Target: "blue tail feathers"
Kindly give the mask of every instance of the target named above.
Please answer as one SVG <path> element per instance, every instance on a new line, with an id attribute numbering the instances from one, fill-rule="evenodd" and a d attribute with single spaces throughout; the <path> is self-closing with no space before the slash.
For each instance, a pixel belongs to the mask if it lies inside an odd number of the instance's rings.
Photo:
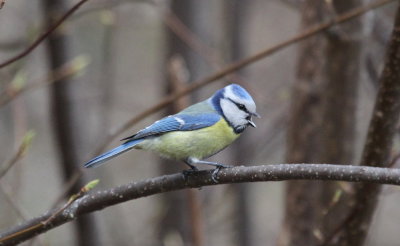
<path id="1" fill-rule="evenodd" d="M 127 151 L 131 149 L 136 145 L 144 140 L 145 139 L 137 139 L 135 140 L 129 141 L 111 150 L 96 157 L 84 164 L 84 167 L 87 168 L 96 167 L 101 165 L 105 162 Z"/>

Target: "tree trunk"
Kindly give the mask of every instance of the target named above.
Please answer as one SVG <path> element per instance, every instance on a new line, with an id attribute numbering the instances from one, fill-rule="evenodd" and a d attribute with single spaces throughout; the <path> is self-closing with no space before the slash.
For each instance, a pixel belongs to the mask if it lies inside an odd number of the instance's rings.
<path id="1" fill-rule="evenodd" d="M 62 168 L 65 182 L 69 180 L 79 169 L 82 162 L 79 150 L 82 149 L 82 140 L 85 136 L 85 132 L 81 130 L 83 125 L 77 120 L 82 118 L 83 112 L 80 111 L 76 99 L 76 83 L 71 83 L 71 79 L 63 79 L 52 84 L 51 89 L 51 101 L 53 122 L 57 147 L 60 153 Z M 67 26 L 66 23 L 49 36 L 47 43 L 50 69 L 57 69 L 71 60 L 72 56 L 71 40 Z M 78 219 L 75 227 L 77 236 L 78 245 L 85 246 L 96 245 L 100 245 L 96 223 L 93 215 L 87 215 Z M 43 0 L 43 6 L 45 17 L 45 22 L 49 25 L 59 18 L 61 14 L 65 13 L 68 9 L 67 4 L 68 1 L 60 0 Z M 86 183 L 83 176 L 71 190 L 71 194 L 68 194 L 68 197 L 74 193 L 78 192 Z"/>
<path id="2" fill-rule="evenodd" d="M 298 80 L 294 87 L 292 98 L 291 118 L 287 136 L 288 140 L 287 163 L 307 163 L 311 162 L 324 163 L 351 163 L 353 158 L 355 107 L 356 94 L 359 74 L 359 62 L 361 46 L 360 37 L 360 20 L 354 20 L 348 24 L 334 27 L 325 33 L 312 37 L 300 44 L 298 68 Z M 283 228 L 279 241 L 279 245 L 318 245 L 324 242 L 336 227 L 340 218 L 344 217 L 348 208 L 346 203 L 350 195 L 348 190 L 341 182 L 328 182 L 291 181 L 287 183 L 286 210 Z M 325 20 L 359 5 L 362 0 L 335 0 L 331 6 L 326 1 L 314 0 L 308 0 L 303 3 L 302 28 L 307 27 Z"/>

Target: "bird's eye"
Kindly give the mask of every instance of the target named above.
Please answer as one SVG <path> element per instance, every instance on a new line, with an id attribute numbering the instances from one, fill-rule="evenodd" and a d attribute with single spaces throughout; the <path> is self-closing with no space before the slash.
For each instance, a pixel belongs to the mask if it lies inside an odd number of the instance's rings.
<path id="1" fill-rule="evenodd" d="M 245 105 L 241 104 L 237 104 L 238 108 L 241 110 L 246 110 L 246 109 Z"/>

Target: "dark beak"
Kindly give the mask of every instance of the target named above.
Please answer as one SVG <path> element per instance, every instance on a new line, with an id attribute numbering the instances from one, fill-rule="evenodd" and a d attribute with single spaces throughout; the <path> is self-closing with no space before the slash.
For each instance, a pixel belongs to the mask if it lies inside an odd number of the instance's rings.
<path id="1" fill-rule="evenodd" d="M 252 121 L 251 117 L 248 117 L 248 124 L 253 127 L 256 128 L 256 124 Z M 258 118 L 262 118 L 261 117 L 258 113 L 254 112 L 255 113 L 250 113 L 252 117 L 253 116 L 254 116 Z"/>

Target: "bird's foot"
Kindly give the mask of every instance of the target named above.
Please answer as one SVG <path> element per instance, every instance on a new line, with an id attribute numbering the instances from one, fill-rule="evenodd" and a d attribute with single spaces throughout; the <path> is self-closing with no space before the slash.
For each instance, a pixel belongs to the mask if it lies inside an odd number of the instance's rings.
<path id="1" fill-rule="evenodd" d="M 217 168 L 221 169 L 224 168 L 231 168 L 234 166 L 230 165 L 222 164 L 218 163 Z"/>
<path id="2" fill-rule="evenodd" d="M 214 183 L 218 183 L 218 178 L 217 176 L 220 170 L 224 168 L 232 168 L 233 166 L 221 164 L 218 164 L 214 170 L 212 171 L 211 178 L 214 182 Z"/>

